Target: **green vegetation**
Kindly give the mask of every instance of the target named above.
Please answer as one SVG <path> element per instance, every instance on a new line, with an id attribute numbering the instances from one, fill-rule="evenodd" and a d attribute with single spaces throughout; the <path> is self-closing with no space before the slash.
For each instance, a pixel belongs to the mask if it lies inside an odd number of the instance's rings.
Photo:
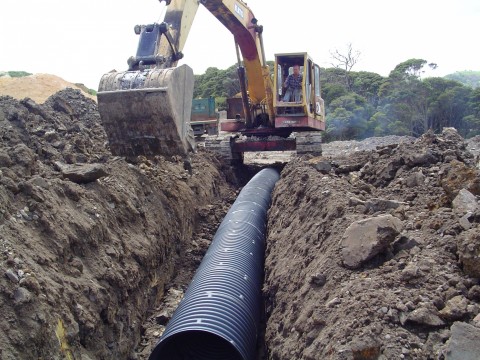
<path id="1" fill-rule="evenodd" d="M 0 77 L 4 76 L 17 77 L 23 77 L 32 75 L 33 74 L 23 71 L 8 71 L 6 72 L 0 72 Z"/>
<path id="2" fill-rule="evenodd" d="M 464 85 L 469 86 L 475 89 L 476 88 L 480 87 L 480 71 L 459 71 L 452 74 L 446 75 L 445 78 L 452 80 L 457 81 L 463 84 Z"/>
<path id="3" fill-rule="evenodd" d="M 95 96 L 97 95 L 97 91 L 93 89 L 88 88 L 82 83 L 76 83 L 74 84 L 85 92 L 93 96 Z"/>
<path id="4" fill-rule="evenodd" d="M 356 72 L 338 68 L 325 68 L 321 72 L 322 96 L 325 101 L 327 121 L 326 141 L 335 140 L 361 139 L 372 136 L 399 135 L 419 136 L 431 129 L 435 132 L 440 132 L 443 127 L 455 127 L 463 137 L 471 137 L 480 134 L 480 87 L 475 77 L 480 73 L 471 71 L 456 73 L 444 78 L 434 77 L 422 79 L 423 69 L 428 66 L 434 69 L 437 65 L 422 59 L 409 59 L 397 65 L 387 77 L 364 71 Z M 203 75 L 196 75 L 194 97 L 230 97 L 240 92 L 236 71 L 236 64 L 225 70 L 210 67 Z M 463 74 L 461 79 L 450 79 L 454 74 Z"/>

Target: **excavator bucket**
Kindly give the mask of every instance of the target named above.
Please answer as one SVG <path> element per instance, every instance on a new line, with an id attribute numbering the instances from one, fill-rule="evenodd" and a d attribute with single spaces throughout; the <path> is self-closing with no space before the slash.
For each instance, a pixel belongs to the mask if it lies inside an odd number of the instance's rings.
<path id="1" fill-rule="evenodd" d="M 194 77 L 192 69 L 186 65 L 177 67 L 162 69 L 157 68 L 133 71 L 113 72 L 104 75 L 100 81 L 99 90 L 97 94 L 99 111 L 107 134 L 112 155 L 131 157 L 141 155 L 150 156 L 159 155 L 170 156 L 179 155 L 183 157 L 187 156 L 189 151 L 194 150 L 195 142 L 190 122 L 193 93 Z"/>

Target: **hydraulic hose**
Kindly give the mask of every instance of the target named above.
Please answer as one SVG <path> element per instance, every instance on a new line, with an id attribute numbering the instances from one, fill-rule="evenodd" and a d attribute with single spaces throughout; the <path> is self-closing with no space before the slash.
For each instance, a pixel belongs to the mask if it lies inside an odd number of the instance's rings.
<path id="1" fill-rule="evenodd" d="M 256 356 L 256 345 L 261 315 L 263 273 L 267 211 L 270 205 L 272 191 L 280 176 L 275 169 L 268 168 L 258 172 L 242 190 L 220 225 L 209 248 L 183 298 L 148 360 L 254 360 Z"/>

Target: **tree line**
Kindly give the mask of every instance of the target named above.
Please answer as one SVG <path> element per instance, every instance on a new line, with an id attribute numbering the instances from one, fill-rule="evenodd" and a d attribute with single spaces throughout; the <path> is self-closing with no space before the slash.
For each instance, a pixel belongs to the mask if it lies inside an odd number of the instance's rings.
<path id="1" fill-rule="evenodd" d="M 440 132 L 443 127 L 455 127 L 461 135 L 467 138 L 480 134 L 480 72 L 466 71 L 442 77 L 421 78 L 427 66 L 436 69 L 436 64 L 430 63 L 422 59 L 410 59 L 397 65 L 387 77 L 371 72 L 361 71 L 357 72 L 347 68 L 322 68 L 321 75 L 322 96 L 325 101 L 327 126 L 326 140 L 340 140 L 361 139 L 372 136 L 401 135 L 419 136 L 431 129 L 435 132 Z M 233 96 L 240 91 L 235 64 L 227 69 L 208 68 L 204 74 L 195 76 L 194 98 L 214 96 L 220 109 L 225 106 L 225 98 Z M 268 63 L 273 70 L 273 62 Z"/>

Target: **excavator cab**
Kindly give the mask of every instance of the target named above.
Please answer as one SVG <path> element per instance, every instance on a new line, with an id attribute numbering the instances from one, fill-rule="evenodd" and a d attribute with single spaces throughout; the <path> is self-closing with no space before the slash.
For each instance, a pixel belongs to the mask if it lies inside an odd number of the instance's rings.
<path id="1" fill-rule="evenodd" d="M 295 128 L 295 131 L 306 131 L 325 130 L 325 121 L 324 102 L 321 97 L 320 80 L 320 66 L 316 65 L 307 53 L 291 53 L 287 54 L 275 54 L 274 96 L 275 120 L 275 128 Z M 299 66 L 302 79 L 301 91 L 296 98 L 291 97 L 287 100 L 286 95 L 288 90 L 284 85 L 287 77 L 293 73 L 294 66 Z"/>

